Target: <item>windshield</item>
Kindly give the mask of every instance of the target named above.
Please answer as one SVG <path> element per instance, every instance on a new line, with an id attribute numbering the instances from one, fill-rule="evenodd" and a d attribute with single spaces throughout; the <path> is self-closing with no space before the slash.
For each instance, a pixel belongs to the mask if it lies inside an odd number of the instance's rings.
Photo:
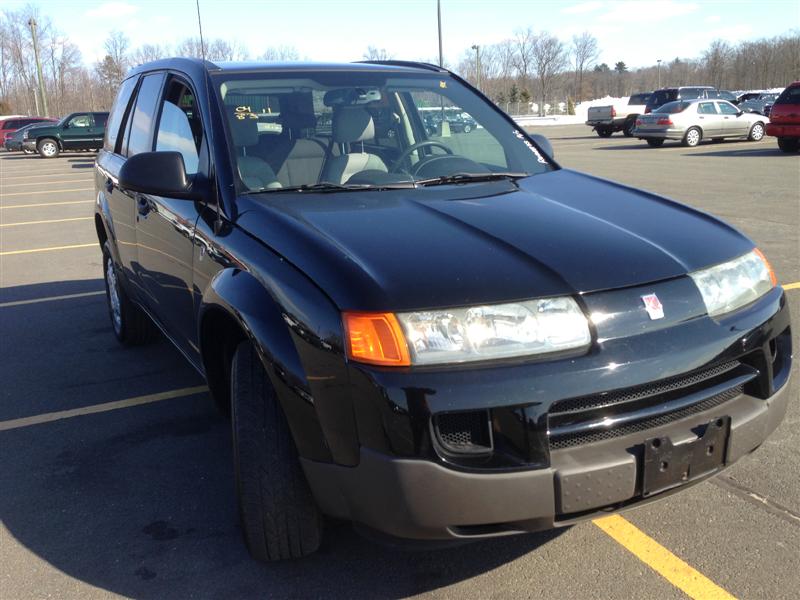
<path id="1" fill-rule="evenodd" d="M 293 72 L 225 74 L 215 76 L 225 112 L 231 148 L 243 192 L 261 192 L 294 189 L 384 189 L 465 182 L 471 179 L 533 176 L 554 168 L 523 132 L 512 125 L 489 104 L 449 76 L 439 73 L 404 73 L 400 71 L 299 71 Z"/>

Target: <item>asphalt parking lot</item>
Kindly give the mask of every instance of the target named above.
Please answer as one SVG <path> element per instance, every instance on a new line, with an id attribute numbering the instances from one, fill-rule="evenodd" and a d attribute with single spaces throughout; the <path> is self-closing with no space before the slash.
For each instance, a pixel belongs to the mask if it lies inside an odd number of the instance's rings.
<path id="1" fill-rule="evenodd" d="M 688 597 L 797 598 L 800 582 L 800 404 L 796 393 L 782 427 L 756 452 L 716 478 L 662 501 L 604 521 L 585 523 L 560 531 L 506 538 L 440 551 L 408 551 L 379 546 L 356 535 L 346 523 L 330 523 L 320 552 L 301 562 L 260 565 L 250 560 L 240 538 L 235 507 L 228 422 L 220 416 L 202 387 L 202 380 L 166 341 L 133 350 L 118 347 L 109 325 L 103 292 L 101 256 L 92 221 L 92 154 L 67 153 L 51 161 L 2 152 L 0 164 L 0 598 L 106 598 L 115 595 L 142 598 L 364 597 L 575 598 L 683 598 Z M 752 237 L 771 260 L 795 314 L 794 345 L 800 347 L 800 156 L 779 153 L 775 141 L 708 143 L 692 149 L 670 144 L 658 149 L 620 135 L 601 140 L 582 125 L 537 128 L 552 140 L 558 161 L 565 166 L 666 195 L 722 217 Z"/>

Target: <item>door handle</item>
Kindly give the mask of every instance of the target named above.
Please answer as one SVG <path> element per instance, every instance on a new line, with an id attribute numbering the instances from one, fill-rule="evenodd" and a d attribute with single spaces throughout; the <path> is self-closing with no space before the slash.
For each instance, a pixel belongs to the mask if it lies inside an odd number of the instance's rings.
<path id="1" fill-rule="evenodd" d="M 112 193 L 114 188 L 113 181 L 109 178 L 107 178 L 105 182 L 105 188 L 108 193 Z"/>

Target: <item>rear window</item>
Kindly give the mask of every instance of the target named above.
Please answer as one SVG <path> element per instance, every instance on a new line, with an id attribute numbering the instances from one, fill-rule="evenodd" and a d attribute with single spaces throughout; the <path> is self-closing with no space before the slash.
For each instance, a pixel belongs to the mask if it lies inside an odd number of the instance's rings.
<path id="1" fill-rule="evenodd" d="M 652 94 L 648 102 L 649 105 L 658 106 L 671 102 L 677 99 L 678 95 L 677 89 L 668 89 L 664 90 L 658 90 Z"/>
<path id="2" fill-rule="evenodd" d="M 679 101 L 673 101 L 675 102 L 670 102 L 653 111 L 654 113 L 658 113 L 675 114 L 681 112 L 691 105 L 691 102 Z"/>
<path id="3" fill-rule="evenodd" d="M 785 89 L 775 101 L 774 104 L 776 105 L 787 104 L 800 104 L 800 86 L 794 86 Z"/>

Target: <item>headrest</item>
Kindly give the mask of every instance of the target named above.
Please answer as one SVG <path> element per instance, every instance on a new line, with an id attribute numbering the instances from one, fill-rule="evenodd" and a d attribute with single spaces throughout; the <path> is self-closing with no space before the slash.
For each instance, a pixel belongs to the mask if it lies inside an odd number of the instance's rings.
<path id="1" fill-rule="evenodd" d="M 334 111 L 332 121 L 333 138 L 335 143 L 349 143 L 373 139 L 375 134 L 373 120 L 370 114 L 366 109 L 356 106 L 343 106 Z"/>
<path id="2" fill-rule="evenodd" d="M 239 119 L 234 117 L 231 121 L 231 131 L 233 142 L 236 147 L 252 146 L 258 144 L 258 120 L 249 118 Z"/>

